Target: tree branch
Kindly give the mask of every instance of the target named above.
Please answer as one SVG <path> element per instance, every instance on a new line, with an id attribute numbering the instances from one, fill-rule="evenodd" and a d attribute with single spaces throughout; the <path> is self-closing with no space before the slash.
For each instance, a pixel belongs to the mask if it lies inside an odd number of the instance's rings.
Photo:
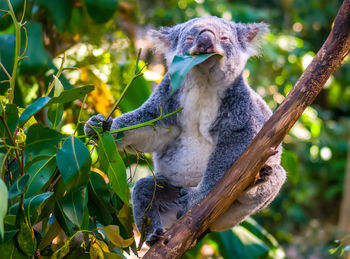
<path id="1" fill-rule="evenodd" d="M 164 258 L 178 258 L 194 245 L 197 238 L 221 215 L 228 209 L 233 202 L 255 178 L 258 172 L 268 158 L 271 153 L 271 149 L 275 149 L 282 141 L 284 137 L 290 129 L 299 118 L 307 106 L 311 104 L 322 88 L 330 76 L 341 63 L 350 47 L 350 0 L 345 0 L 342 5 L 335 19 L 334 25 L 327 39 L 311 63 L 304 72 L 284 101 L 278 108 L 255 138 L 231 168 L 206 197 L 193 207 L 174 224 L 156 244 L 154 244 L 144 256 L 143 259 Z"/>

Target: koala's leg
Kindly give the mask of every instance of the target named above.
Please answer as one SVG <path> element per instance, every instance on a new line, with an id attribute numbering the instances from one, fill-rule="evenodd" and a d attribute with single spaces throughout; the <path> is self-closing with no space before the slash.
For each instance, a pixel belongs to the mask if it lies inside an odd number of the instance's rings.
<path id="1" fill-rule="evenodd" d="M 255 213 L 264 208 L 275 198 L 284 182 L 286 178 L 286 174 L 284 169 L 279 165 L 271 165 L 266 167 L 267 168 L 260 172 L 261 176 L 256 185 L 250 187 L 242 193 L 226 212 L 221 216 L 218 219 L 210 228 L 210 230 L 217 232 L 223 231 L 227 230 L 240 223 L 247 217 Z"/>
<path id="2" fill-rule="evenodd" d="M 176 215 L 178 203 L 177 203 L 179 188 L 172 185 L 163 177 L 158 175 L 156 177 L 150 176 L 141 179 L 135 184 L 132 195 L 134 220 L 140 232 L 145 235 L 146 243 L 150 246 L 154 244 L 165 231 L 162 220 L 164 217 L 168 221 L 171 217 L 167 219 L 168 212 L 174 210 L 172 214 Z M 169 222 L 163 222 L 167 226 Z M 176 220 L 175 215 L 173 220 Z"/>

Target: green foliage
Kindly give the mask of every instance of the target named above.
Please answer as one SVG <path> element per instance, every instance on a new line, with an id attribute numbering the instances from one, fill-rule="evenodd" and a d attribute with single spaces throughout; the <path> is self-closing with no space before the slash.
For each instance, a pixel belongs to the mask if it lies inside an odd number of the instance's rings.
<path id="1" fill-rule="evenodd" d="M 8 192 L 7 187 L 3 181 L 3 180 L 0 179 L 0 233 L 2 240 L 4 237 L 4 218 L 7 212 L 7 206 Z"/>
<path id="2" fill-rule="evenodd" d="M 195 17 L 210 14 L 242 22 L 269 22 L 272 33 L 268 34 L 262 50 L 262 58 L 249 60 L 244 75 L 274 110 L 281 103 L 327 36 L 334 17 L 342 1 L 269 1 L 185 0 L 177 1 L 57 0 L 28 0 L 22 21 L 24 0 L 11 0 L 16 22 L 10 14 L 0 13 L 0 63 L 6 69 L 0 68 L 0 176 L 7 189 L 0 187 L 0 255 L 5 258 L 26 258 L 34 252 L 40 251 L 42 258 L 82 257 L 90 253 L 91 257 L 121 258 L 121 247 L 128 252 L 136 250 L 133 240 L 131 209 L 129 205 L 129 188 L 132 184 L 133 169 L 138 162 L 138 168 L 149 163 L 149 156 L 119 154 L 110 138 L 122 138 L 123 130 L 118 130 L 118 135 L 102 134 L 93 140 L 83 135 L 83 122 L 95 112 L 107 115 L 112 109 L 114 100 L 122 99 L 114 116 L 137 108 L 149 97 L 152 88 L 149 80 L 160 81 L 141 75 L 128 86 L 135 69 L 135 46 L 140 42 L 138 25 L 171 26 Z M 350 98 L 350 65 L 346 57 L 342 68 L 333 75 L 313 105 L 309 107 L 285 139 L 282 163 L 288 173 L 288 181 L 273 204 L 254 217 L 284 245 L 298 251 L 301 257 L 329 257 L 328 248 L 332 235 L 324 226 L 335 223 L 344 181 L 349 124 Z M 233 254 L 246 258 L 253 255 L 264 258 L 277 257 L 284 253 L 270 234 L 248 221 L 231 231 L 209 235 L 186 256 L 190 258 L 202 258 L 205 245 L 213 249 L 213 257 L 226 257 Z M 149 64 L 147 69 L 162 66 L 142 42 L 142 58 Z M 348 246 L 335 244 L 334 254 L 347 253 Z M 9 10 L 6 0 L 0 0 L 0 10 Z M 328 238 L 318 240 L 320 229 L 327 232 Z M 74 244 L 81 234 L 81 238 L 78 249 Z M 68 238 L 59 238 L 62 230 Z M 137 126 L 154 125 L 154 121 Z M 65 50 L 68 56 L 60 61 Z M 4 190 L 8 191 L 8 199 L 3 194 Z M 141 60 L 138 69 L 144 67 Z M 111 237 L 109 230 L 116 235 Z"/>
<path id="3" fill-rule="evenodd" d="M 191 69 L 193 67 L 199 64 L 204 62 L 211 57 L 219 54 L 212 53 L 208 53 L 210 54 L 203 54 L 194 56 L 192 55 L 186 54 L 182 56 L 175 56 L 169 68 L 169 72 L 171 76 L 171 94 L 175 92 L 175 91 L 181 84 L 183 80 L 188 73 Z"/>

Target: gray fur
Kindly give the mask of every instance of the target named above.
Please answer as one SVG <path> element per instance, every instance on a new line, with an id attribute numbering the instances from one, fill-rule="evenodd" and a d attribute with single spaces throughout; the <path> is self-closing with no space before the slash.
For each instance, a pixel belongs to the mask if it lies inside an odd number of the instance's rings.
<path id="1" fill-rule="evenodd" d="M 253 55 L 257 55 L 261 36 L 268 30 L 264 23 L 244 24 L 236 23 L 215 17 L 197 18 L 170 28 L 164 28 L 151 33 L 156 45 L 156 50 L 164 53 L 168 64 L 170 64 L 174 56 L 189 53 L 199 53 L 198 36 L 205 31 L 213 41 L 213 46 L 205 51 L 213 51 L 222 55 L 221 59 L 214 56 L 205 62 L 193 68 L 173 95 L 169 99 L 170 87 L 170 77 L 168 73 L 146 102 L 138 109 L 113 119 L 111 130 L 138 124 L 151 120 L 159 116 L 161 106 L 165 115 L 181 107 L 185 108 L 180 113 L 158 122 L 158 128 L 146 127 L 127 131 L 121 143 L 117 143 L 119 148 L 127 148 L 131 145 L 144 152 L 152 152 L 157 178 L 147 177 L 137 181 L 133 191 L 133 205 L 135 221 L 139 230 L 145 234 L 147 244 L 152 245 L 174 221 L 191 207 L 205 197 L 237 159 L 262 127 L 272 113 L 264 101 L 248 86 L 242 75 L 247 59 Z M 278 193 L 286 178 L 285 170 L 280 166 L 281 145 L 277 153 L 269 159 L 260 174 L 260 178 L 254 185 L 249 187 L 211 227 L 212 231 L 223 231 L 240 223 L 248 216 L 257 212 L 268 205 Z M 102 117 L 92 116 L 88 122 L 91 125 L 96 125 L 95 119 L 101 121 Z M 87 134 L 93 133 L 87 124 L 84 129 Z M 145 224 L 145 218 L 151 218 L 149 224 Z"/>

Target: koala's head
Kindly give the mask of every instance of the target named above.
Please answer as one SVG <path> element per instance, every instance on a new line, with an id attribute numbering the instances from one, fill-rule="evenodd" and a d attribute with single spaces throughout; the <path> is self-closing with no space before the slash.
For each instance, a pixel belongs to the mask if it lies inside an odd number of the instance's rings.
<path id="1" fill-rule="evenodd" d="M 216 17 L 204 17 L 193 19 L 173 27 L 164 27 L 157 31 L 152 31 L 151 36 L 155 45 L 156 51 L 164 54 L 169 67 L 175 55 L 213 53 L 221 54 L 222 58 L 214 56 L 198 67 L 203 70 L 207 66 L 206 74 L 211 74 L 221 78 L 225 78 L 225 81 L 232 81 L 242 72 L 246 63 L 247 59 L 251 56 L 257 55 L 259 51 L 259 43 L 261 36 L 268 32 L 268 26 L 263 23 L 255 23 L 245 24 L 237 23 Z"/>

